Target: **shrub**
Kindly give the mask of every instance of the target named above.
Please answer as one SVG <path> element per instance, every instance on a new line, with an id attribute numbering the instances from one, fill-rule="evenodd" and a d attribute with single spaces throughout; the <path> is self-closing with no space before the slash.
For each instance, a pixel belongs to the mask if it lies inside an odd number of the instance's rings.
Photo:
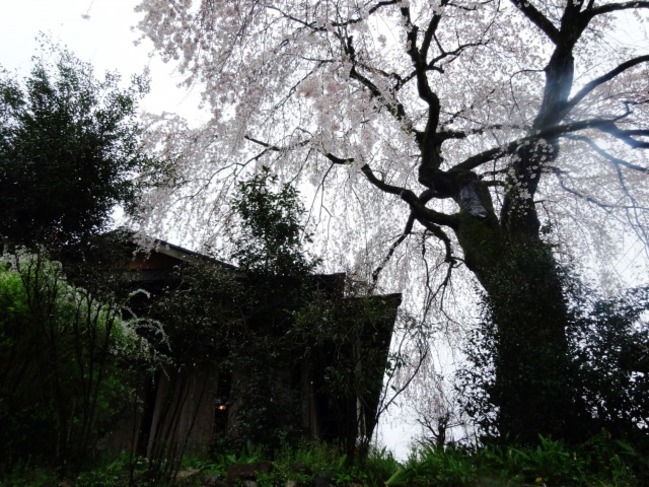
<path id="1" fill-rule="evenodd" d="M 1 464 L 6 469 L 19 460 L 39 460 L 56 463 L 63 475 L 68 469 L 75 472 L 132 396 L 127 363 L 138 351 L 138 340 L 128 324 L 120 316 L 120 308 L 114 303 L 100 300 L 86 291 L 68 284 L 58 263 L 50 261 L 40 255 L 19 253 L 3 255 L 0 259 L 0 444 L 3 450 Z"/>

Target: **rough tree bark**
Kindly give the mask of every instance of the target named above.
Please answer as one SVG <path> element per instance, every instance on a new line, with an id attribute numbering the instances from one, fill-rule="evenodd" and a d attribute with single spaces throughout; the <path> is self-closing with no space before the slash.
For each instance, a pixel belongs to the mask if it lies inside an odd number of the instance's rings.
<path id="1" fill-rule="evenodd" d="M 570 431 L 576 412 L 573 407 L 570 358 L 566 334 L 568 312 L 563 293 L 562 284 L 551 249 L 539 239 L 530 238 L 524 239 L 520 233 L 507 237 L 493 216 L 484 222 L 466 221 L 458 225 L 458 237 L 463 249 L 466 263 L 475 274 L 485 290 L 492 318 L 497 327 L 496 385 L 493 399 L 499 408 L 498 426 L 500 433 L 527 442 L 535 442 L 540 434 L 557 438 L 571 438 L 574 434 Z M 469 215 L 465 220 L 474 220 Z"/>

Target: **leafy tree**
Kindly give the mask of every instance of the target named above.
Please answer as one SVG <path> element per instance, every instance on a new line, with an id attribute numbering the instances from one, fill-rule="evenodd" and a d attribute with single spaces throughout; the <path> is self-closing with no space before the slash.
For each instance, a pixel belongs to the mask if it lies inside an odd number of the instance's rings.
<path id="1" fill-rule="evenodd" d="M 229 234 L 235 249 L 231 256 L 248 275 L 255 274 L 264 280 L 273 279 L 293 279 L 302 280 L 315 269 L 319 261 L 309 256 L 304 247 L 305 243 L 311 242 L 311 236 L 306 230 L 303 221 L 305 211 L 296 188 L 289 184 L 284 184 L 275 191 L 272 186 L 278 186 L 278 178 L 270 173 L 270 169 L 263 167 L 261 173 L 246 181 L 239 181 L 239 190 L 232 203 L 238 222 Z"/>
<path id="2" fill-rule="evenodd" d="M 457 373 L 458 381 L 457 388 L 460 393 L 458 404 L 458 408 L 472 420 L 482 439 L 492 441 L 500 436 L 497 418 L 497 392 L 495 384 L 495 363 L 497 359 L 497 330 L 492 320 L 487 319 L 468 334 L 464 347 L 468 362 L 466 366 L 460 368 Z"/>
<path id="3" fill-rule="evenodd" d="M 644 442 L 643 448 L 649 449 L 646 432 L 649 421 L 649 322 L 646 314 L 649 309 L 649 288 L 631 289 L 619 297 L 599 300 L 584 309 L 590 309 L 589 313 L 582 311 L 577 317 L 571 331 L 571 343 L 579 370 L 577 385 L 579 396 L 584 401 L 590 421 L 586 422 L 594 434 L 603 428 L 616 438 L 630 440 L 637 444 Z"/>
<path id="4" fill-rule="evenodd" d="M 311 241 L 303 220 L 304 210 L 298 191 L 290 184 L 278 185 L 278 179 L 265 167 L 260 173 L 238 183 L 238 192 L 231 202 L 237 222 L 229 234 L 234 249 L 232 256 L 241 271 L 238 297 L 233 299 L 245 313 L 245 323 L 229 341 L 228 363 L 233 373 L 232 396 L 239 400 L 233 432 L 239 441 L 246 438 L 267 445 L 277 445 L 280 440 L 301 435 L 297 392 L 287 387 L 293 380 L 290 370 L 304 358 L 304 350 L 296 339 L 294 313 L 305 305 L 309 296 L 313 296 L 314 288 L 311 274 L 318 264 L 318 260 L 309 256 L 303 244 Z"/>
<path id="5" fill-rule="evenodd" d="M 299 435 L 299 410 L 296 391 L 286 385 L 291 382 L 291 369 L 305 356 L 293 330 L 293 312 L 304 304 L 311 282 L 311 274 L 318 261 L 308 256 L 303 245 L 309 238 L 302 221 L 304 211 L 297 190 L 289 185 L 279 185 L 267 169 L 261 174 L 239 183 L 239 192 L 232 202 L 235 222 L 229 234 L 234 250 L 230 256 L 239 264 L 238 269 L 209 259 L 178 269 L 181 284 L 151 306 L 153 315 L 163 323 L 170 347 L 167 352 L 173 360 L 168 375 L 174 391 L 186 390 L 190 377 L 184 372 L 207 364 L 216 369 L 226 384 L 230 383 L 232 389 L 218 392 L 225 397 L 230 397 L 228 440 L 234 445 L 243 445 L 248 441 L 267 446 L 279 444 L 280 439 Z M 160 437 L 156 442 L 154 454 L 164 459 L 167 454 L 176 455 L 178 451 L 177 439 Z M 169 411 L 167 420 L 175 411 Z"/>
<path id="6" fill-rule="evenodd" d="M 108 72 L 103 80 L 96 79 L 90 64 L 81 61 L 65 49 L 48 47 L 36 58 L 30 76 L 21 83 L 4 71 L 0 79 L 0 204 L 2 208 L 0 223 L 0 236 L 14 244 L 26 245 L 47 244 L 50 248 L 78 243 L 90 235 L 106 228 L 115 205 L 121 204 L 127 211 L 133 211 L 141 185 L 137 178 L 138 173 L 153 168 L 153 162 L 139 151 L 141 130 L 137 118 L 137 100 L 148 92 L 147 77 L 135 77 L 129 88 L 121 89 L 119 75 Z"/>
<path id="7" fill-rule="evenodd" d="M 572 353 L 571 378 L 572 394 L 580 404 L 578 425 L 582 437 L 593 437 L 603 430 L 617 440 L 630 441 L 640 448 L 648 448 L 645 428 L 649 420 L 649 327 L 646 316 L 649 300 L 646 288 L 632 289 L 615 298 L 595 299 L 596 293 L 577 290 L 572 286 L 571 308 L 572 320 L 566 331 Z M 500 336 L 494 322 L 487 315 L 483 324 L 469 335 L 465 349 L 470 365 L 459 372 L 462 409 L 479 425 L 482 437 L 491 441 L 500 436 L 499 425 L 494 412 L 499 396 L 504 393 L 496 379 L 497 369 L 500 359 L 498 353 Z"/>
<path id="8" fill-rule="evenodd" d="M 335 436 L 345 448 L 350 462 L 368 453 L 370 435 L 381 409 L 377 395 L 383 381 L 390 338 L 385 323 L 393 324 L 397 296 L 376 299 L 366 296 L 334 301 L 342 296 L 342 276 L 312 276 L 318 260 L 308 255 L 303 245 L 310 239 L 303 220 L 304 211 L 297 190 L 287 184 L 280 185 L 267 168 L 239 184 L 239 193 L 231 200 L 235 223 L 229 233 L 234 249 L 232 256 L 240 267 L 234 268 L 207 259 L 179 270 L 183 283 L 152 307 L 154 316 L 164 323 L 169 340 L 174 369 L 181 371 L 207 363 L 218 369 L 221 378 L 228 377 L 231 390 L 218 392 L 228 398 L 228 443 L 239 446 L 249 441 L 269 447 L 278 447 L 282 441 L 291 441 L 304 435 L 300 391 L 306 372 L 310 377 L 319 402 L 325 401 L 331 417 L 321 418 L 327 425 L 319 425 L 330 439 Z M 174 370 L 167 375 L 173 382 L 171 389 L 181 390 L 186 377 Z M 359 407 L 365 414 L 360 425 Z"/>
<path id="9" fill-rule="evenodd" d="M 520 0 L 508 2 L 456 2 L 437 0 L 234 2 L 169 3 L 163 0 L 142 0 L 140 27 L 166 60 L 176 60 L 189 81 L 203 82 L 205 99 L 214 117 L 202 130 L 178 134 L 178 120 L 160 124 L 149 143 L 178 158 L 178 167 L 193 192 L 166 199 L 154 217 L 175 204 L 200 221 L 206 206 L 212 220 L 241 165 L 270 164 L 284 177 L 313 183 L 327 235 L 340 236 L 338 259 L 348 257 L 355 246 L 376 269 L 375 278 L 387 264 L 380 255 L 394 256 L 391 269 L 424 269 L 415 282 L 425 281 L 425 304 L 446 294 L 442 291 L 465 269 L 484 289 L 498 334 L 499 423 L 502 432 L 534 443 L 540 434 L 569 438 L 576 414 L 570 375 L 570 349 L 566 333 L 570 320 L 554 249 L 578 259 L 592 254 L 595 243 L 619 241 L 619 236 L 630 231 L 647 244 L 647 150 L 649 146 L 646 37 L 642 30 L 649 2 Z M 616 28 L 643 38 L 619 48 L 611 46 Z M 425 267 L 415 262 L 416 255 L 424 255 Z M 598 254 L 602 263 L 615 252 Z M 389 283 L 395 274 L 384 274 L 383 282 Z"/>

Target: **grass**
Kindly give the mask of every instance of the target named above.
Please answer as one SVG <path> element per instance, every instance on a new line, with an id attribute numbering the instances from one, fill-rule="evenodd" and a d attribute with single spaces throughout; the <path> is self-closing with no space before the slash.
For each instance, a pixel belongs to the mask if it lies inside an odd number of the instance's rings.
<path id="1" fill-rule="evenodd" d="M 625 442 L 611 440 L 605 433 L 577 447 L 569 447 L 562 442 L 541 438 L 536 447 L 506 446 L 483 446 L 479 448 L 459 447 L 423 447 L 414 452 L 402 468 L 395 472 L 386 483 L 389 487 L 408 486 L 462 487 L 483 486 L 496 486 L 593 487 L 640 487 L 646 485 L 647 464 L 643 465 L 643 457 Z"/>

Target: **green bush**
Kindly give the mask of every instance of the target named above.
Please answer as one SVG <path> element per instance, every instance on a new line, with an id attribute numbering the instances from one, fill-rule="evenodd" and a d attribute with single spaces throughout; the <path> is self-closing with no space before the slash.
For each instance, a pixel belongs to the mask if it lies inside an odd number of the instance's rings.
<path id="1" fill-rule="evenodd" d="M 387 450 L 372 450 L 363 462 L 350 465 L 347 457 L 338 447 L 322 442 L 304 440 L 294 445 L 285 443 L 271 455 L 265 454 L 266 449 L 247 444 L 239 453 L 225 450 L 213 454 L 211 460 L 186 463 L 189 468 L 200 468 L 204 477 L 215 474 L 225 477 L 231 465 L 254 463 L 267 460 L 272 462 L 271 472 L 262 474 L 257 479 L 258 485 L 265 487 L 284 485 L 288 480 L 297 482 L 301 485 L 308 485 L 318 479 L 326 480 L 329 484 L 342 486 L 355 485 L 381 486 L 400 465 Z"/>
<path id="2" fill-rule="evenodd" d="M 119 308 L 116 304 L 99 300 L 88 292 L 68 284 L 59 264 L 36 254 L 4 254 L 0 259 L 0 446 L 2 450 L 0 465 L 5 472 L 17 462 L 26 460 L 56 464 L 62 476 L 67 471 L 77 471 L 94 447 L 96 442 L 108 429 L 115 418 L 133 397 L 127 363 L 138 353 L 138 340 L 132 330 L 119 314 Z"/>
<path id="3" fill-rule="evenodd" d="M 642 460 L 637 452 L 622 442 L 611 440 L 607 434 L 603 433 L 576 447 L 570 447 L 560 441 L 551 440 L 541 437 L 535 447 L 510 445 L 484 446 L 478 448 L 460 447 L 422 447 L 413 454 L 404 467 L 395 472 L 386 484 L 390 486 L 473 486 L 477 485 L 494 486 L 506 486 L 585 487 L 596 485 L 603 487 L 632 487 L 644 485 L 632 468 Z"/>
<path id="4" fill-rule="evenodd" d="M 222 449 L 208 458 L 184 460 L 180 471 L 192 474 L 175 480 L 160 481 L 150 476 L 150 464 L 144 459 L 135 457 L 127 452 L 81 473 L 70 481 L 76 487 L 119 487 L 127 485 L 137 487 L 182 485 L 186 487 L 203 485 L 207 477 L 217 474 L 225 478 L 229 468 L 235 465 L 271 461 L 272 465 L 270 472 L 259 474 L 256 480 L 260 487 L 284 485 L 290 480 L 302 485 L 311 485 L 318 479 L 337 486 L 513 487 L 639 487 L 647 484 L 634 472 L 634 466 L 643 461 L 641 455 L 625 443 L 611 439 L 605 432 L 576 447 L 568 447 L 563 442 L 541 438 L 536 447 L 509 445 L 470 447 L 457 446 L 437 447 L 419 447 L 403 466 L 386 450 L 373 450 L 362 463 L 350 465 L 341 450 L 325 443 L 317 442 L 303 442 L 294 446 L 285 444 L 272 455 L 264 455 L 264 449 L 248 444 L 237 452 Z M 0 480 L 0 486 L 25 487 L 44 485 L 55 478 L 49 470 L 25 468 L 23 463 L 4 484 Z"/>
<path id="5" fill-rule="evenodd" d="M 92 468 L 82 472 L 74 481 L 74 487 L 114 487 L 135 486 L 144 486 L 149 484 L 149 474 L 150 466 L 148 461 L 144 458 L 135 456 L 130 452 L 124 451 L 115 458 L 99 463 Z"/>
<path id="6" fill-rule="evenodd" d="M 578 279 L 565 275 L 564 282 L 571 306 L 571 322 L 566 332 L 570 350 L 571 397 L 576 414 L 562 438 L 573 443 L 584 441 L 605 428 L 616 438 L 631 442 L 635 447 L 649 452 L 649 441 L 645 426 L 649 423 L 649 340 L 649 286 L 629 289 L 612 298 L 601 298 L 595 291 L 587 289 Z M 483 322 L 469 334 L 464 348 L 469 364 L 458 372 L 461 408 L 472 419 L 483 441 L 497 441 L 502 434 L 498 418 L 500 399 L 503 393 L 497 383 L 498 343 L 502 338 L 495 324 L 487 313 Z M 534 358 L 541 362 L 544 356 L 538 352 Z"/>
<path id="7" fill-rule="evenodd" d="M 105 228 L 109 222 L 112 209 L 119 203 L 129 214 L 134 214 L 138 198 L 145 185 L 144 180 L 158 174 L 159 164 L 140 152 L 142 129 L 137 119 L 138 102 L 148 91 L 148 78 L 134 77 L 129 87 L 122 90 L 119 74 L 108 72 L 102 80 L 96 78 L 91 65 L 80 60 L 65 49 L 51 45 L 46 40 L 34 59 L 30 75 L 24 80 L 16 79 L 0 67 L 0 205 L 3 214 L 0 220 L 0 235 L 14 245 L 44 245 L 50 249 L 80 243 Z"/>

